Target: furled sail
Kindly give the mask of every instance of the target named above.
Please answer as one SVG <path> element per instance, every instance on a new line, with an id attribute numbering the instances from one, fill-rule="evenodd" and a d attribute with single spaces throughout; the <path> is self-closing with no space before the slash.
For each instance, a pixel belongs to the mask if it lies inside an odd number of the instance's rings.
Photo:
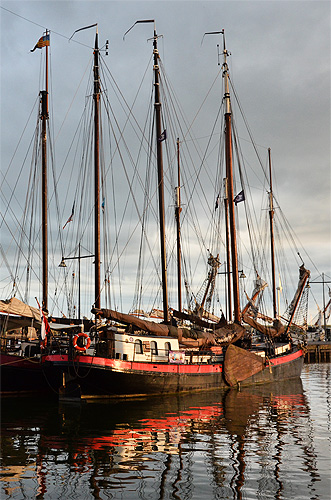
<path id="1" fill-rule="evenodd" d="M 11 299 L 5 300 L 0 300 L 0 326 L 2 332 L 8 332 L 17 330 L 26 327 L 40 327 L 41 322 L 40 317 L 40 313 L 39 309 L 32 307 L 28 305 L 13 296 Z"/>
<path id="2" fill-rule="evenodd" d="M 99 309 L 93 308 L 92 313 L 97 315 L 97 316 L 112 320 L 127 325 L 131 325 L 136 328 L 156 335 L 165 336 L 169 336 L 169 330 L 168 326 L 158 323 L 141 319 L 134 316 L 109 309 Z"/>
<path id="3" fill-rule="evenodd" d="M 108 309 L 96 309 L 92 309 L 92 313 L 98 316 L 118 322 L 125 325 L 132 326 L 134 330 L 140 330 L 154 335 L 163 336 L 169 336 L 178 338 L 179 343 L 189 348 L 201 348 L 218 344 L 217 339 L 218 336 L 210 332 L 196 329 L 182 328 L 171 325 L 167 325 L 141 319 L 128 314 L 122 313 Z"/>
<path id="4" fill-rule="evenodd" d="M 268 285 L 258 276 L 255 282 L 255 286 L 252 295 L 250 299 L 248 297 L 248 302 L 242 312 L 242 320 L 249 325 L 254 328 L 261 333 L 270 337 L 276 337 L 282 334 L 285 330 L 284 326 L 279 319 L 272 319 L 258 312 L 258 306 L 255 304 L 259 296 Z M 272 326 L 265 325 L 257 321 L 257 317 L 261 319 L 268 323 L 273 323 Z"/>
<path id="5" fill-rule="evenodd" d="M 203 328 L 213 329 L 214 330 L 219 328 L 227 324 L 226 320 L 223 314 L 221 318 L 217 318 L 219 321 L 216 323 L 209 322 L 200 317 L 193 313 L 185 313 L 187 312 L 173 310 L 172 313 L 173 317 L 183 320 L 188 321 Z M 215 318 L 217 317 L 212 317 Z"/>
<path id="6" fill-rule="evenodd" d="M 262 333 L 270 337 L 275 337 L 279 336 L 285 332 L 285 328 L 281 321 L 277 319 L 273 321 L 273 326 L 269 326 L 261 324 L 251 317 L 250 317 L 248 313 L 247 313 L 243 315 L 243 321 L 251 326 L 261 333 Z"/>
<path id="7" fill-rule="evenodd" d="M 306 269 L 305 269 L 304 265 L 301 265 L 299 269 L 299 281 L 296 292 L 292 301 L 289 307 L 288 314 L 293 317 L 305 285 L 310 275 L 310 271 Z"/>
<path id="8" fill-rule="evenodd" d="M 32 318 L 40 322 L 40 311 L 36 308 L 28 305 L 13 296 L 11 299 L 5 300 L 0 300 L 0 313 L 11 314 L 28 318 Z"/>

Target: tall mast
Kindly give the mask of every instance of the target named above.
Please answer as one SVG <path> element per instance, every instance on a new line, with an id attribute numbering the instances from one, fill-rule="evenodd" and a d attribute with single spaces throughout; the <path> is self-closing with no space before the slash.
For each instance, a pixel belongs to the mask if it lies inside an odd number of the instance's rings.
<path id="1" fill-rule="evenodd" d="M 182 310 L 182 302 L 181 297 L 182 293 L 181 288 L 181 254 L 180 231 L 180 214 L 181 210 L 180 185 L 180 145 L 179 138 L 177 138 L 177 155 L 178 177 L 178 185 L 176 189 L 176 207 L 175 211 L 177 231 L 177 270 L 178 292 L 178 311 L 181 312 Z"/>
<path id="2" fill-rule="evenodd" d="M 271 150 L 272 149 L 268 148 L 269 172 L 270 191 L 269 198 L 269 208 L 270 230 L 271 254 L 272 283 L 273 308 L 273 318 L 275 319 L 277 318 L 276 293 L 275 270 L 275 261 L 274 238 L 274 231 L 273 220 L 274 216 L 273 201 L 272 177 L 271 158 Z"/>
<path id="3" fill-rule="evenodd" d="M 48 209 L 47 178 L 47 122 L 49 118 L 48 105 L 48 45 L 46 45 L 46 57 L 45 80 L 45 90 L 41 92 L 41 110 L 42 132 L 42 291 L 42 307 L 46 312 L 48 308 L 48 217 L 47 213 Z M 46 37 L 50 32 L 46 29 Z"/>
<path id="4" fill-rule="evenodd" d="M 156 130 L 157 152 L 158 180 L 159 215 L 160 223 L 160 236 L 161 258 L 162 282 L 163 305 L 164 321 L 166 324 L 169 322 L 168 309 L 167 271 L 166 260 L 165 229 L 164 200 L 164 182 L 163 167 L 162 142 L 165 138 L 162 133 L 161 122 L 161 107 L 159 81 L 159 68 L 158 64 L 159 54 L 157 46 L 157 36 L 154 19 L 145 19 L 136 21 L 133 26 L 126 31 L 123 38 L 136 24 L 145 23 L 154 23 L 153 50 L 154 60 L 154 64 L 153 68 L 154 72 L 154 85 L 155 89 L 154 96 L 155 122 Z"/>
<path id="5" fill-rule="evenodd" d="M 228 186 L 227 178 L 224 179 L 224 189 L 225 197 L 224 195 L 225 215 L 226 239 L 226 253 L 227 257 L 226 262 L 226 275 L 225 273 L 227 289 L 228 303 L 228 320 L 232 320 L 232 306 L 231 289 L 230 268 L 231 270 L 230 261 L 231 263 L 230 256 L 230 241 L 229 218 L 229 213 Z"/>
<path id="6" fill-rule="evenodd" d="M 100 229 L 100 186 L 99 145 L 100 120 L 99 116 L 100 98 L 99 56 L 98 35 L 98 25 L 97 23 L 75 30 L 69 40 L 71 40 L 75 33 L 94 27 L 96 27 L 94 54 L 94 64 L 93 68 L 94 78 L 94 88 L 93 92 L 94 108 L 94 201 L 95 205 L 94 210 L 94 246 L 95 268 L 95 294 L 94 307 L 98 309 L 100 308 Z"/>
<path id="7" fill-rule="evenodd" d="M 239 286 L 238 266 L 235 219 L 234 200 L 233 175 L 232 142 L 232 118 L 230 97 L 229 88 L 229 78 L 227 60 L 228 53 L 225 46 L 225 38 L 223 35 L 223 53 L 224 57 L 223 68 L 223 76 L 225 80 L 225 88 L 224 99 L 226 108 L 225 113 L 225 147 L 226 173 L 228 189 L 228 202 L 230 221 L 231 251 L 232 284 L 233 290 L 234 312 L 234 322 L 240 323 L 240 309 Z"/>
<path id="8" fill-rule="evenodd" d="M 160 91 L 159 86 L 159 70 L 158 61 L 159 55 L 157 47 L 157 34 L 154 28 L 154 40 L 153 44 L 154 50 L 153 49 L 154 59 L 154 75 L 155 97 L 154 107 L 155 107 L 156 130 L 157 152 L 158 180 L 159 208 L 160 230 L 161 261 L 162 275 L 163 308 L 164 316 L 164 322 L 168 324 L 168 301 L 167 278 L 166 253 L 165 236 L 165 226 L 164 203 L 164 182 L 163 167 L 162 144 L 161 113 Z"/>
<path id="9" fill-rule="evenodd" d="M 94 234 L 94 238 L 95 242 L 94 246 L 95 256 L 95 298 L 94 307 L 98 309 L 100 306 L 100 184 L 99 161 L 99 113 L 100 91 L 99 68 L 99 58 L 98 35 L 98 27 L 96 30 L 94 54 L 94 93 L 93 97 L 94 101 L 94 185 L 95 199 Z"/>

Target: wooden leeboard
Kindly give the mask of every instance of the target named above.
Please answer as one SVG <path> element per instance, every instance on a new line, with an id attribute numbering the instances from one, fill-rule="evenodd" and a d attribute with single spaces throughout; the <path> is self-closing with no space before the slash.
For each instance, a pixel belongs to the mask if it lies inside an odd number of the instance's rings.
<path id="1" fill-rule="evenodd" d="M 224 361 L 224 376 L 226 381 L 230 386 L 234 386 L 239 382 L 243 381 L 262 370 L 264 366 L 263 363 L 263 359 L 259 356 L 246 350 L 230 344 L 227 348 Z"/>

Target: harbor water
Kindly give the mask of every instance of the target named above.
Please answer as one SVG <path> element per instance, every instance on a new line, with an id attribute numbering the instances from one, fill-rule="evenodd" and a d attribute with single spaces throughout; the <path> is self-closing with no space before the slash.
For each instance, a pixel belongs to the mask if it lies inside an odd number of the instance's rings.
<path id="1" fill-rule="evenodd" d="M 203 500 L 222 499 L 251 499 L 326 500 L 331 498 L 330 463 L 331 443 L 331 363 L 304 364 L 302 379 L 256 388 L 168 397 L 106 402 L 60 403 L 56 400 L 21 398 L 10 398 L 2 400 L 1 488 L 0 499 L 149 499 Z"/>

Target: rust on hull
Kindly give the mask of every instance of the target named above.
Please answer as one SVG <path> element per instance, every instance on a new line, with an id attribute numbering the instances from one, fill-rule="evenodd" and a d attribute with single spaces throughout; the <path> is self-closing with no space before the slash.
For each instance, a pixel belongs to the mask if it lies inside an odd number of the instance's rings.
<path id="1" fill-rule="evenodd" d="M 229 346 L 226 353 L 224 363 L 224 377 L 227 383 L 231 386 L 240 385 L 244 386 L 269 383 L 277 381 L 300 377 L 304 360 L 304 352 L 300 349 L 294 349 L 292 352 L 285 355 L 269 359 L 264 362 L 260 356 L 235 346 Z"/>
<path id="2" fill-rule="evenodd" d="M 227 347 L 224 363 L 224 378 L 229 386 L 234 386 L 259 372 L 263 371 L 263 359 L 259 356 L 249 351 L 240 348 L 232 344 Z"/>

